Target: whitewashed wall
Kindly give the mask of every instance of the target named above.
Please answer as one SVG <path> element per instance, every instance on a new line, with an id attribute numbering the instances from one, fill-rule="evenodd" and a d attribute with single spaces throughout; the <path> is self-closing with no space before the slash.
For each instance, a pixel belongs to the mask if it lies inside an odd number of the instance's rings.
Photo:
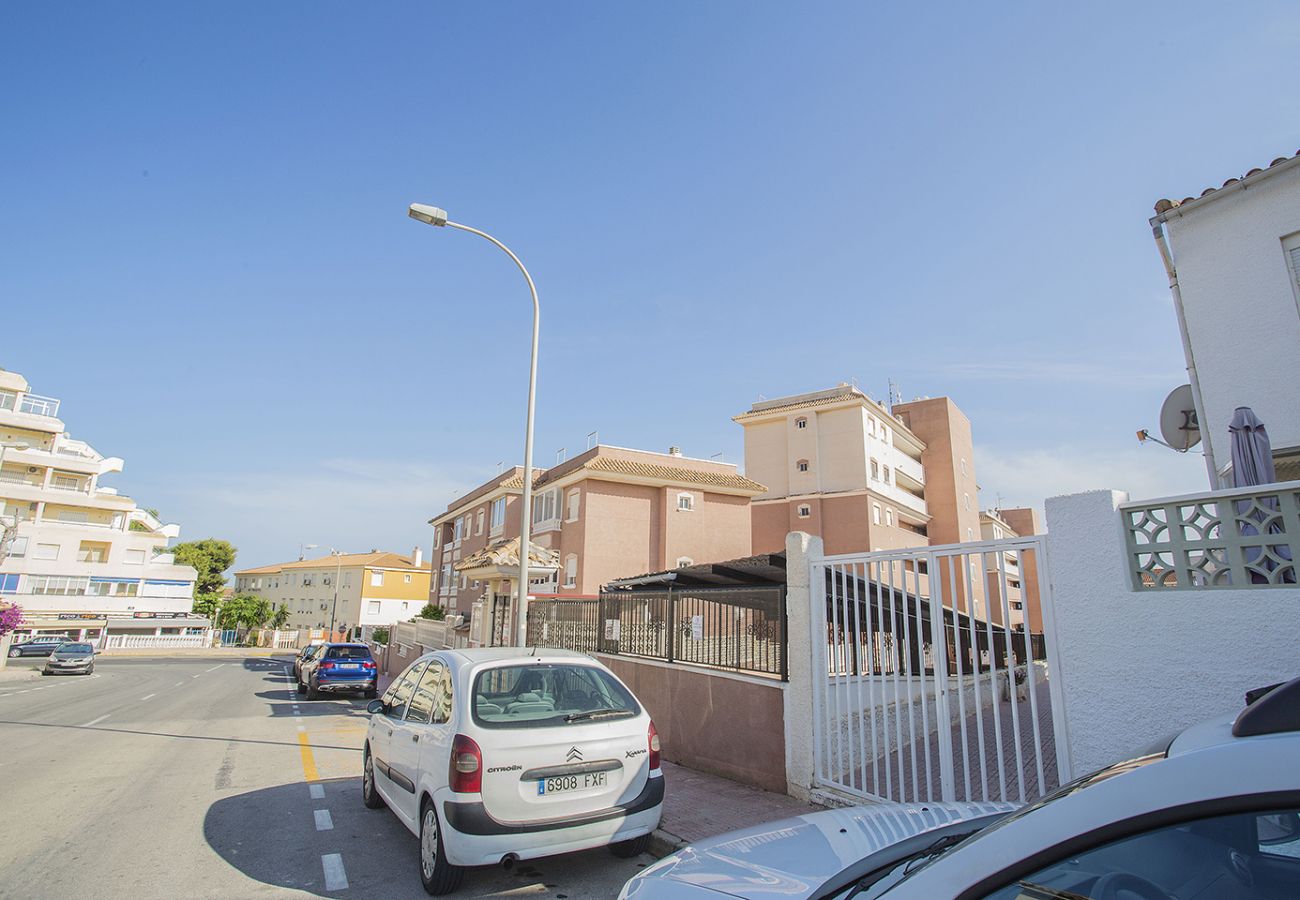
<path id="1" fill-rule="evenodd" d="M 1211 716 L 1240 711 L 1246 690 L 1300 676 L 1300 588 L 1218 590 L 1132 591 L 1126 570 L 1124 538 L 1117 506 L 1129 498 L 1122 492 L 1098 491 L 1047 499 L 1048 555 L 1060 649 L 1056 672 L 1063 686 L 1073 769 L 1077 776 L 1123 758 L 1156 740 Z"/>
<path id="2" fill-rule="evenodd" d="M 1300 310 L 1283 249 L 1283 239 L 1300 232 L 1300 164 L 1286 169 L 1245 188 L 1229 188 L 1211 195 L 1214 199 L 1168 215 L 1168 233 L 1180 284 L 1186 320 L 1206 410 L 1201 432 L 1210 440 L 1220 470 L 1231 462 L 1227 427 L 1236 406 L 1251 406 L 1267 426 L 1275 447 L 1300 447 L 1300 404 L 1296 400 L 1296 385 L 1300 383 Z"/>

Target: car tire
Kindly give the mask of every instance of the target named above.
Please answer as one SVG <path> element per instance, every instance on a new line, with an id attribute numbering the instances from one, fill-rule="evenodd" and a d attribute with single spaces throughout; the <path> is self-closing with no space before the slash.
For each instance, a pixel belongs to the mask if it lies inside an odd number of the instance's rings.
<path id="1" fill-rule="evenodd" d="M 319 697 L 319 692 L 315 685 L 309 683 L 306 688 L 306 699 L 309 701 L 316 701 Z"/>
<path id="2" fill-rule="evenodd" d="M 419 865 L 422 885 L 427 893 L 436 897 L 451 893 L 458 887 L 463 875 L 463 869 L 450 864 L 446 858 L 436 808 L 432 801 L 426 798 L 421 806 L 420 827 Z"/>
<path id="3" fill-rule="evenodd" d="M 9 658 L 17 658 L 23 656 L 23 651 L 18 648 L 12 648 L 8 653 Z"/>
<path id="4" fill-rule="evenodd" d="M 42 669 L 41 674 L 43 676 L 48 676 L 52 673 L 46 669 Z"/>
<path id="5" fill-rule="evenodd" d="M 369 809 L 379 809 L 384 807 L 385 803 L 383 798 L 378 792 L 375 786 L 375 781 L 372 757 L 367 744 L 364 755 L 363 771 L 362 797 L 364 806 Z"/>
<path id="6" fill-rule="evenodd" d="M 609 849 L 614 856 L 621 858 L 632 858 L 648 851 L 652 837 L 650 833 L 630 839 L 610 844 Z"/>
<path id="7" fill-rule="evenodd" d="M 84 674 L 89 675 L 93 674 L 94 670 L 94 664 L 92 663 L 87 669 Z"/>

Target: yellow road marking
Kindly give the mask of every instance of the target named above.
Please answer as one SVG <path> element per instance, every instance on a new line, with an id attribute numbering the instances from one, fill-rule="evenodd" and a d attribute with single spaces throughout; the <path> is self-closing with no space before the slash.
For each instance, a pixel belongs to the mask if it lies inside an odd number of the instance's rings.
<path id="1" fill-rule="evenodd" d="M 306 781 L 313 782 L 320 780 L 318 774 L 311 746 L 309 742 L 308 737 L 305 733 L 299 733 L 297 736 L 300 747 L 301 761 Z"/>

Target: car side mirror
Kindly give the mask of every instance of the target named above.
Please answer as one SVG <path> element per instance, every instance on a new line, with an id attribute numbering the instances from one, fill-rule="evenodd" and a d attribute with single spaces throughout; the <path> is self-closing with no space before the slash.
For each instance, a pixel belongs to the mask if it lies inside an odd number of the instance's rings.
<path id="1" fill-rule="evenodd" d="M 375 699 L 370 701 L 367 707 L 367 711 L 371 714 L 382 714 L 386 712 L 386 707 L 384 701 L 381 699 Z"/>
<path id="2" fill-rule="evenodd" d="M 1290 843 L 1300 839 L 1300 813 L 1292 812 L 1285 812 L 1257 816 L 1257 823 L 1258 840 L 1261 846 L 1270 846 Z"/>

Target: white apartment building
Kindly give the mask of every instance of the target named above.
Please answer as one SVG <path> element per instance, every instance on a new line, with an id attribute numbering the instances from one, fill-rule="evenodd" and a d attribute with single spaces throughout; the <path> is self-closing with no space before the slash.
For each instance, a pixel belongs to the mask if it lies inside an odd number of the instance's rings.
<path id="1" fill-rule="evenodd" d="M 211 623 L 191 613 L 196 572 L 192 567 L 177 565 L 166 547 L 179 533 L 179 525 L 166 525 L 114 489 L 100 484 L 101 477 L 123 470 L 123 459 L 103 456 L 86 443 L 72 439 L 59 418 L 59 400 L 30 393 L 28 382 L 18 373 L 0 371 L 0 599 L 21 605 L 27 624 L 18 634 L 65 633 L 80 639 L 102 637 L 105 633 L 121 635 L 204 635 Z"/>
<path id="2" fill-rule="evenodd" d="M 1268 429 L 1279 481 L 1300 479 L 1300 406 L 1295 397 L 1300 380 L 1300 155 L 1275 159 L 1271 164 L 1181 201 L 1159 200 L 1151 222 L 1170 281 L 1207 461 L 1212 461 L 1215 474 L 1211 482 L 1228 476 L 1231 465 L 1229 425 L 1236 407 L 1250 406 Z"/>

